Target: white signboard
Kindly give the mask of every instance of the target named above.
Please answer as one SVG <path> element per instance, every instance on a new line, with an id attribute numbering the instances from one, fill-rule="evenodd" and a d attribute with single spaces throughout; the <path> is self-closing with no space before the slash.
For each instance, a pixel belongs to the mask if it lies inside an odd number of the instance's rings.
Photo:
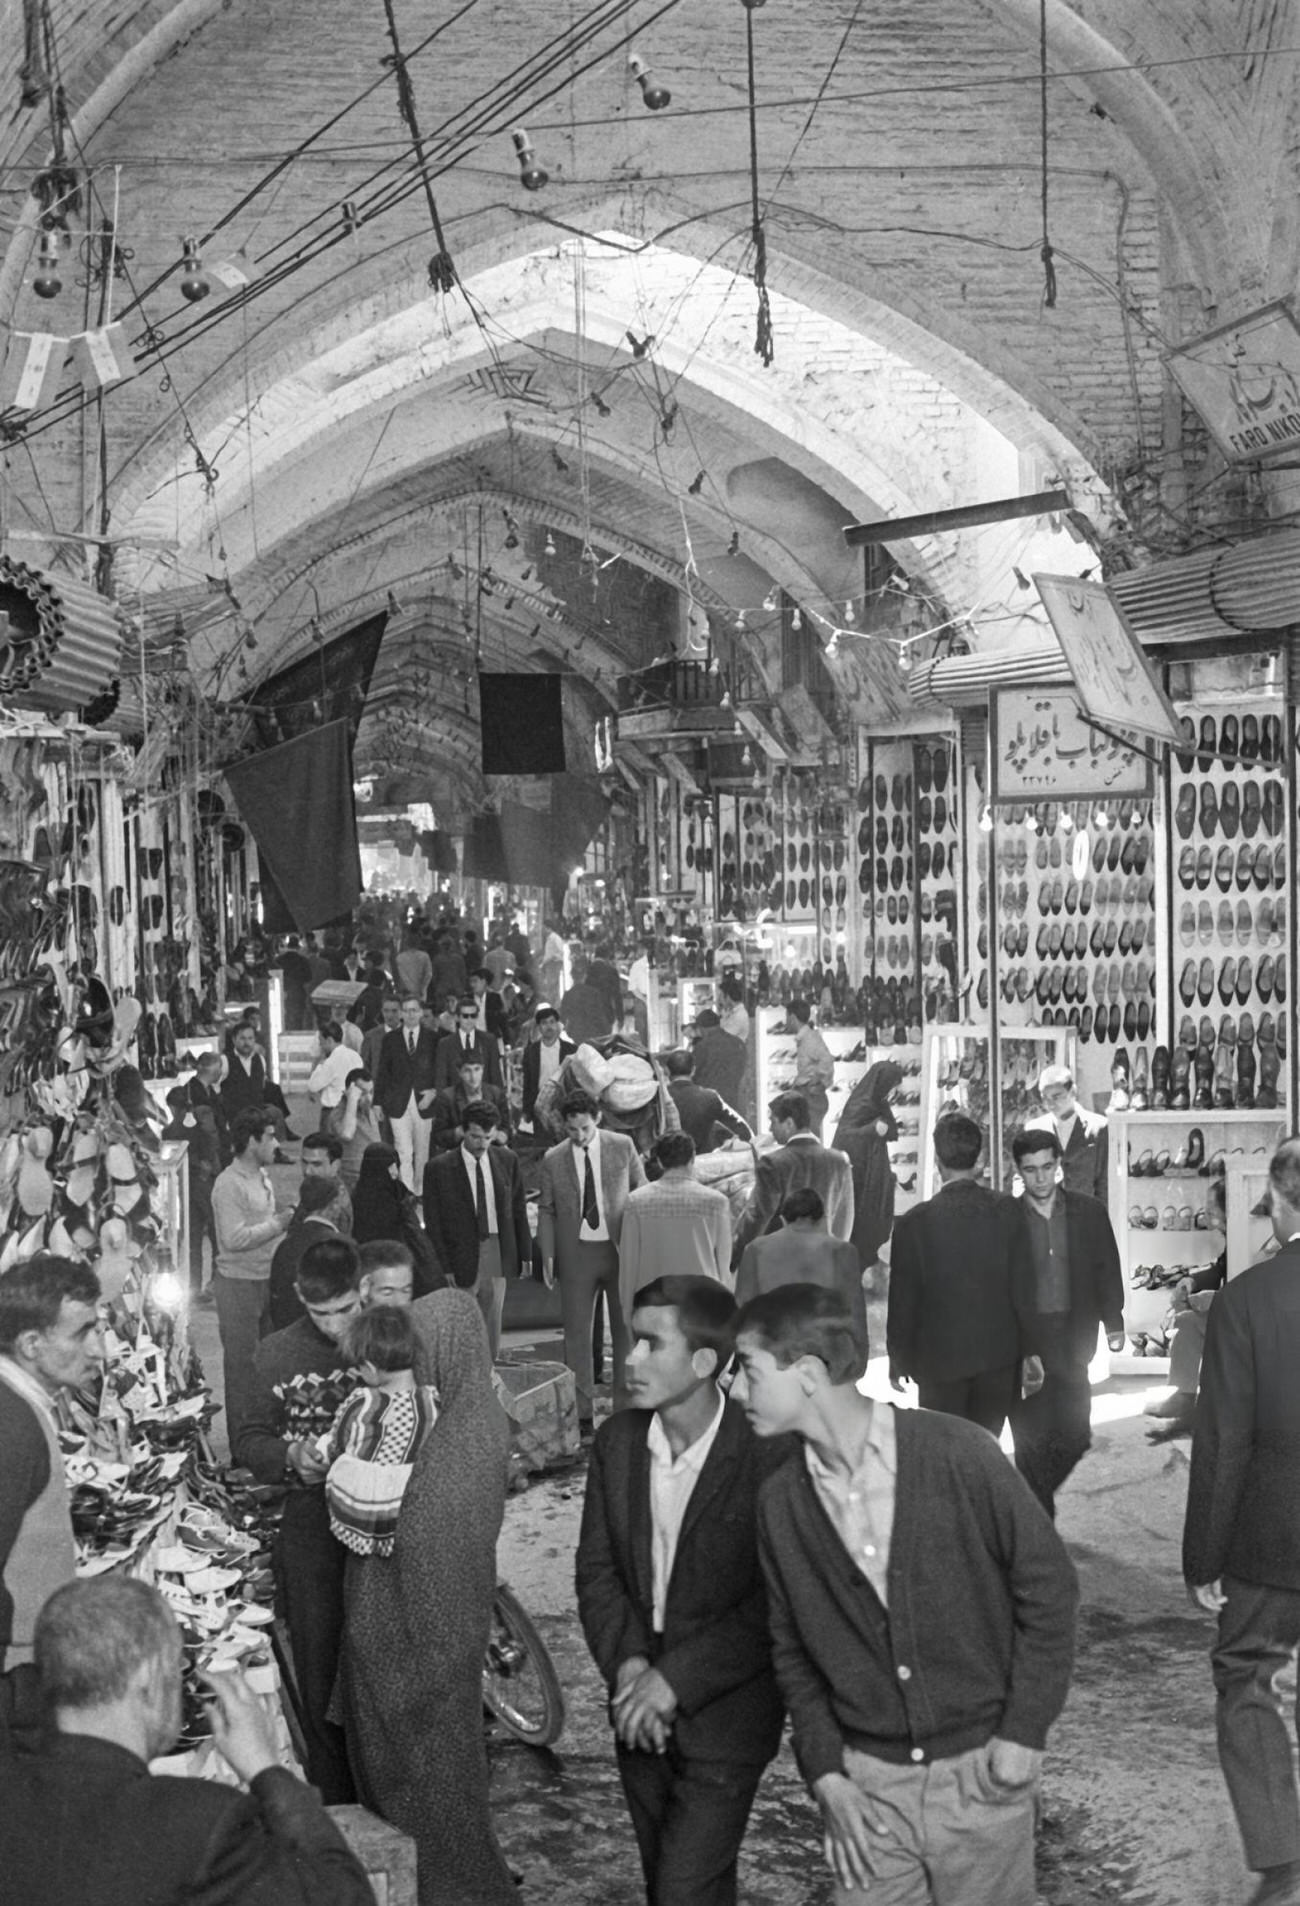
<path id="1" fill-rule="evenodd" d="M 1230 324 L 1224 325 L 1168 354 L 1165 361 L 1190 403 L 1194 406 L 1229 460 L 1239 464 L 1300 449 L 1300 330 L 1286 301 L 1276 301 Z"/>
<path id="2" fill-rule="evenodd" d="M 1032 804 L 1048 799 L 1066 801 L 1121 796 L 1149 799 L 1152 793 L 1152 762 L 1123 739 L 1092 726 L 1073 688 L 998 688 L 991 699 L 992 800 L 997 804 Z"/>
<path id="3" fill-rule="evenodd" d="M 1064 652 L 1082 705 L 1096 721 L 1176 743 L 1180 735 L 1178 719 L 1146 658 L 1139 641 L 1104 584 L 1075 577 L 1036 574 L 1032 577 Z"/>

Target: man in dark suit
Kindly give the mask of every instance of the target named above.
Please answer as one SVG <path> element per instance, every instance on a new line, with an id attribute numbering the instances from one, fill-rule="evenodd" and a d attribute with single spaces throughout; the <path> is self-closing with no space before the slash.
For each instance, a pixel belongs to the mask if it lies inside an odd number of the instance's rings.
<path id="1" fill-rule="evenodd" d="M 627 1384 L 630 1408 L 605 1421 L 593 1445 L 576 1566 L 578 1606 L 589 1648 L 609 1688 L 620 1775 L 640 1850 L 649 1906 L 735 1906 L 737 1857 L 757 1784 L 779 1744 L 783 1710 L 774 1679 L 756 1538 L 758 1484 L 773 1467 L 734 1405 L 722 1399 L 715 1379 L 731 1353 L 735 1302 L 718 1282 L 698 1276 L 668 1276 L 641 1288 L 634 1312 Z"/>
<path id="2" fill-rule="evenodd" d="M 456 1031 L 443 1034 L 437 1045 L 434 1083 L 440 1089 L 450 1089 L 455 1085 L 460 1065 L 467 1056 L 478 1056 L 486 1083 L 498 1087 L 503 1087 L 499 1042 L 480 1029 L 478 1004 L 472 995 L 465 995 L 458 1002 Z"/>
<path id="3" fill-rule="evenodd" d="M 492 989 L 490 970 L 480 965 L 469 974 L 469 996 L 474 999 L 479 1030 L 498 1042 L 508 1036 L 508 1020 L 504 1001 L 500 992 Z"/>
<path id="4" fill-rule="evenodd" d="M 0 1888 L 5 1898 L 26 1906 L 138 1906 L 138 1902 L 200 1899 L 213 1906 L 374 1906 L 370 1882 L 312 1789 L 278 1764 L 277 1747 L 259 1698 L 237 1672 L 207 1676 L 213 1742 L 249 1792 L 205 1779 L 150 1776 L 148 1763 L 172 1748 L 182 1720 L 181 1633 L 174 1614 L 156 1590 L 135 1578 L 111 1575 L 68 1583 L 51 1596 L 37 1621 L 36 1656 L 42 1691 L 52 1711 L 53 1729 L 41 1751 L 0 1758 Z"/>
<path id="5" fill-rule="evenodd" d="M 1108 1211 L 1096 1198 L 1057 1183 L 1063 1151 L 1055 1130 L 1024 1129 L 1013 1137 L 1012 1154 L 1026 1189 L 1021 1203 L 1035 1353 L 1045 1373 L 1040 1387 L 1013 1401 L 1010 1412 L 1017 1466 L 1047 1511 L 1054 1516 L 1054 1496 L 1091 1444 L 1091 1392 L 1088 1368 L 1097 1350 L 1099 1326 L 1104 1325 L 1111 1350 L 1124 1349 L 1123 1276 Z"/>
<path id="6" fill-rule="evenodd" d="M 979 1126 L 963 1112 L 949 1112 L 937 1119 L 933 1143 L 942 1185 L 940 1192 L 896 1219 L 892 1240 L 887 1325 L 891 1381 L 900 1389 L 905 1378 L 916 1380 L 921 1406 L 968 1418 L 998 1436 L 1021 1386 L 1021 1363 L 1035 1351 L 1024 1229 L 1015 1201 L 977 1181 L 983 1136 Z"/>
<path id="7" fill-rule="evenodd" d="M 1295 1665 L 1300 1629 L 1300 1522 L 1293 1511 L 1300 1491 L 1300 1146 L 1293 1138 L 1277 1150 L 1268 1168 L 1271 1217 L 1279 1252 L 1224 1284 L 1209 1311 L 1193 1442 L 1183 1545 L 1183 1571 L 1193 1602 L 1219 1616 L 1213 1661 L 1220 1760 L 1250 1868 L 1262 1876 L 1251 1906 L 1295 1906 L 1300 1900 L 1300 1797 L 1279 1677 Z"/>
<path id="8" fill-rule="evenodd" d="M 544 1079 L 554 1076 L 577 1048 L 575 1043 L 563 1035 L 559 1014 L 555 1005 L 543 1003 L 535 1009 L 534 1022 L 537 1036 L 525 1044 L 522 1062 L 522 1088 L 521 1097 L 522 1117 L 529 1122 L 533 1120 L 538 1092 Z"/>
<path id="9" fill-rule="evenodd" d="M 755 1185 L 736 1230 L 733 1245 L 733 1267 L 737 1265 L 747 1245 L 754 1238 L 779 1229 L 781 1208 L 790 1193 L 806 1185 L 817 1191 L 822 1201 L 827 1229 L 831 1236 L 848 1240 L 853 1230 L 854 1204 L 851 1163 L 847 1155 L 822 1145 L 811 1131 L 809 1105 L 801 1093 L 789 1092 L 778 1095 L 769 1105 L 770 1126 L 778 1148 L 759 1156 Z"/>
<path id="10" fill-rule="evenodd" d="M 532 1244 L 518 1159 L 506 1145 L 492 1142 L 499 1136 L 498 1112 L 494 1104 L 480 1099 L 469 1104 L 463 1114 L 460 1142 L 425 1166 L 423 1200 L 426 1231 L 445 1274 L 456 1285 L 473 1291 L 485 1318 L 493 1361 L 498 1353 L 507 1279 L 531 1273 Z"/>
<path id="11" fill-rule="evenodd" d="M 482 1065 L 477 1055 L 472 1053 L 462 1055 L 457 1081 L 454 1087 L 438 1091 L 432 1110 L 430 1148 L 432 1154 L 453 1150 L 461 1144 L 467 1107 L 483 1101 L 494 1109 L 497 1119 L 494 1142 L 500 1145 L 508 1144 L 511 1131 L 510 1113 L 505 1093 L 501 1088 L 484 1084 Z"/>
<path id="12" fill-rule="evenodd" d="M 706 1154 L 725 1141 L 724 1134 L 728 1133 L 747 1141 L 752 1140 L 753 1134 L 747 1122 L 711 1088 L 699 1085 L 693 1078 L 694 1056 L 688 1049 L 669 1052 L 666 1062 L 669 1078 L 668 1091 L 677 1109 L 682 1127 L 693 1138 L 697 1154 Z"/>
<path id="13" fill-rule="evenodd" d="M 1106 1117 L 1078 1105 L 1074 1077 L 1067 1067 L 1053 1065 L 1043 1069 L 1038 1081 L 1039 1094 L 1046 1108 L 1045 1113 L 1026 1122 L 1025 1130 L 1053 1130 L 1061 1144 L 1063 1182 L 1068 1191 L 1081 1192 L 1104 1203 L 1108 1196 L 1108 1127 Z"/>
<path id="14" fill-rule="evenodd" d="M 437 1045 L 436 1036 L 423 1026 L 421 1001 L 412 994 L 403 1001 L 400 1028 L 383 1036 L 375 1079 L 375 1100 L 389 1119 L 402 1177 L 409 1190 L 419 1192 L 430 1146 L 430 1122 L 437 1085 L 435 1074 Z"/>
<path id="15" fill-rule="evenodd" d="M 619 1243 L 628 1193 L 647 1182 L 641 1160 L 629 1137 L 600 1129 L 600 1106 L 588 1093 L 576 1091 L 568 1095 L 559 1108 L 568 1137 L 543 1155 L 540 1177 L 539 1242 L 546 1285 L 560 1283 L 565 1361 L 574 1372 L 580 1429 L 590 1434 L 594 1420 L 593 1319 L 599 1291 L 604 1290 L 609 1311 L 616 1404 L 621 1400 L 628 1342 L 619 1293 Z"/>
<path id="16" fill-rule="evenodd" d="M 251 1022 L 245 1021 L 238 1025 L 231 1036 L 226 1075 L 220 1087 L 220 1097 L 227 1125 L 231 1126 L 242 1111 L 267 1110 L 275 1116 L 277 1141 L 282 1143 L 293 1136 L 288 1125 L 288 1107 L 281 1088 L 270 1079 L 265 1060 L 257 1045 L 257 1030 Z"/>
<path id="17" fill-rule="evenodd" d="M 745 1044 L 731 1033 L 723 1032 L 718 1013 L 709 1007 L 698 1013 L 695 1023 L 696 1033 L 693 1050 L 695 1083 L 717 1091 L 726 1104 L 733 1105 L 741 1102 L 748 1054 Z"/>

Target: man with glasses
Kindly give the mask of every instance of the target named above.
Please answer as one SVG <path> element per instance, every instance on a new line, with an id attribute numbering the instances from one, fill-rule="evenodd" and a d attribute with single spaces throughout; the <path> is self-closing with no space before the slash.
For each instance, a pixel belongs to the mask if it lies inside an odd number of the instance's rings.
<path id="1" fill-rule="evenodd" d="M 1063 1179 L 1066 1190 L 1078 1192 L 1105 1202 L 1107 1198 L 1108 1128 L 1105 1117 L 1078 1105 L 1074 1077 L 1066 1066 L 1052 1065 L 1043 1069 L 1038 1080 L 1039 1095 L 1047 1111 L 1026 1123 L 1025 1130 L 1053 1130 L 1061 1146 Z"/>
<path id="2" fill-rule="evenodd" d="M 339 1347 L 348 1324 L 362 1307 L 359 1254 L 351 1241 L 340 1237 L 319 1241 L 303 1254 L 295 1286 L 305 1314 L 288 1327 L 265 1338 L 257 1348 L 249 1408 L 234 1453 L 259 1482 L 289 1484 L 274 1555 L 278 1593 L 292 1645 L 306 1749 L 305 1773 L 327 1805 L 348 1804 L 356 1799 L 341 1729 L 326 1719 L 338 1667 L 344 1616 L 344 1570 L 347 1551 L 331 1532 L 323 1484 L 327 1467 L 315 1445 L 357 1379 L 345 1364 Z"/>
<path id="3" fill-rule="evenodd" d="M 403 1180 L 408 1189 L 418 1193 L 429 1151 L 432 1109 L 439 1081 L 436 1077 L 437 1036 L 422 1025 L 423 1003 L 412 994 L 402 1002 L 400 1027 L 386 1034 L 381 1044 L 375 1080 L 375 1098 L 389 1120 Z"/>
<path id="4" fill-rule="evenodd" d="M 461 997 L 457 1010 L 457 1027 L 454 1033 L 444 1035 L 438 1044 L 434 1072 L 434 1084 L 441 1090 L 455 1087 L 461 1065 L 475 1057 L 483 1068 L 483 1079 L 486 1084 L 499 1088 L 503 1085 L 499 1041 L 480 1028 L 478 1001 L 471 994 Z"/>

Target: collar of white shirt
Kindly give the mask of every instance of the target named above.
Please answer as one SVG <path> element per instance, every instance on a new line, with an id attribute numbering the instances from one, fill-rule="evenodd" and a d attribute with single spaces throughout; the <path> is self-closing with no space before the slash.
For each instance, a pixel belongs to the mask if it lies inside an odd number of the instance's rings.
<path id="1" fill-rule="evenodd" d="M 721 1425 L 725 1407 L 725 1398 L 719 1394 L 717 1411 L 709 1427 L 681 1455 L 674 1458 L 667 1436 L 657 1411 L 653 1417 L 647 1437 L 647 1449 L 652 1462 L 658 1466 L 680 1472 L 686 1469 L 701 1470 L 709 1454 Z"/>
<path id="2" fill-rule="evenodd" d="M 805 1456 L 808 1469 L 813 1478 L 837 1496 L 845 1496 L 856 1477 L 862 1473 L 874 1458 L 891 1478 L 896 1474 L 896 1435 L 893 1405 L 872 1403 L 871 1419 L 860 1461 L 850 1476 L 826 1464 L 810 1443 L 805 1443 Z"/>

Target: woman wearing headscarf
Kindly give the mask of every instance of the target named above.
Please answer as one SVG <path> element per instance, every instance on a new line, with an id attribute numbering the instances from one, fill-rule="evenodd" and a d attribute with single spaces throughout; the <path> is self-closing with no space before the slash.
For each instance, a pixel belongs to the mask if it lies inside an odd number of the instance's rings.
<path id="1" fill-rule="evenodd" d="M 851 1093 L 833 1138 L 833 1147 L 849 1155 L 852 1167 L 855 1216 L 851 1239 L 864 1270 L 878 1259 L 880 1249 L 891 1234 L 894 1215 L 895 1181 L 887 1146 L 898 1138 L 898 1128 L 889 1101 L 903 1078 L 901 1067 L 892 1061 L 882 1061 L 872 1066 Z"/>
<path id="2" fill-rule="evenodd" d="M 417 1298 L 437 1289 L 443 1280 L 433 1248 L 419 1222 L 415 1200 L 401 1180 L 398 1155 L 394 1147 L 383 1143 L 372 1143 L 365 1148 L 357 1181 L 352 1194 L 353 1240 L 358 1246 L 378 1240 L 397 1240 L 408 1246 L 414 1258 L 414 1288 Z"/>
<path id="3" fill-rule="evenodd" d="M 415 1302 L 411 1314 L 417 1337 L 415 1380 L 438 1390 L 438 1415 L 417 1457 L 400 1509 L 392 1558 L 348 1556 L 340 1702 L 358 1792 L 364 1804 L 413 1837 L 417 1845 L 419 1906 L 512 1906 L 519 1897 L 492 1827 L 482 1706 L 482 1672 L 496 1582 L 496 1546 L 506 1499 L 508 1425 L 492 1387 L 486 1327 L 473 1294 L 452 1288 Z"/>

